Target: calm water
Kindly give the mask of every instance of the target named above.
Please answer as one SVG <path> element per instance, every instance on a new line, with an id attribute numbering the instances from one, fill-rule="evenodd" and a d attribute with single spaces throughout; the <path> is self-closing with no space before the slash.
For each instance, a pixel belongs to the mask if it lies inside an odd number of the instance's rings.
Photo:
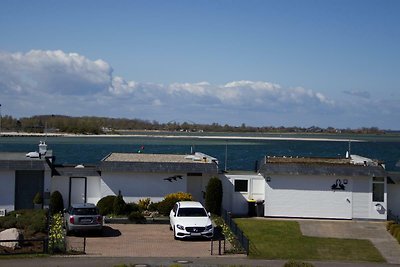
<path id="1" fill-rule="evenodd" d="M 190 154 L 191 150 L 206 153 L 219 159 L 221 169 L 225 169 L 225 155 L 227 155 L 227 170 L 254 170 L 255 162 L 267 155 L 276 156 L 343 157 L 349 146 L 348 142 L 328 141 L 315 141 L 251 140 L 227 140 L 219 139 L 201 140 L 194 138 L 179 138 L 175 139 L 165 138 L 143 137 L 47 137 L 48 149 L 52 150 L 56 157 L 56 164 L 95 164 L 112 152 L 137 152 L 141 146 L 145 146 L 144 153 Z M 380 136 L 375 138 L 359 136 L 353 136 L 347 138 L 361 139 L 365 142 L 351 142 L 351 153 L 385 161 L 388 171 L 400 171 L 400 137 L 390 137 Z M 39 141 L 43 139 L 39 137 L 0 137 L 0 152 L 24 152 L 37 151 Z"/>

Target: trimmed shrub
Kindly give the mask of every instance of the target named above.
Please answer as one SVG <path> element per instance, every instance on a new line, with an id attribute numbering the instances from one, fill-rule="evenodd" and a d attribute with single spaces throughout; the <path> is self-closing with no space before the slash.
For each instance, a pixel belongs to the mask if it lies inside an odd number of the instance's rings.
<path id="1" fill-rule="evenodd" d="M 221 208 L 222 198 L 223 194 L 222 183 L 220 179 L 216 177 L 212 177 L 209 181 L 206 188 L 206 191 L 205 206 L 207 210 L 208 211 L 213 214 L 220 215 L 221 213 Z"/>
<path id="2" fill-rule="evenodd" d="M 181 201 L 189 201 L 193 200 L 192 195 L 188 193 L 180 192 L 176 192 L 178 193 L 174 193 L 166 195 L 163 201 L 162 201 L 157 204 L 159 213 L 166 216 L 168 215 L 175 204 L 176 202 Z"/>
<path id="3" fill-rule="evenodd" d="M 56 214 L 60 212 L 63 212 L 64 208 L 64 205 L 63 198 L 60 192 L 59 191 L 55 191 L 51 194 L 50 199 L 50 214 Z"/>
<path id="4" fill-rule="evenodd" d="M 118 195 L 114 200 L 113 206 L 113 210 L 114 214 L 118 215 L 122 215 L 125 214 L 126 210 L 126 204 L 124 200 L 122 195 Z"/>
<path id="5" fill-rule="evenodd" d="M 33 199 L 33 203 L 36 204 L 42 204 L 43 202 L 43 198 L 41 193 L 39 192 L 37 192 L 34 197 Z"/>
<path id="6" fill-rule="evenodd" d="M 139 224 L 144 224 L 146 223 L 146 219 L 145 218 L 142 214 L 142 213 L 138 211 L 133 211 L 135 212 L 131 212 L 128 217 L 129 221 Z"/>
<path id="7" fill-rule="evenodd" d="M 102 198 L 98 201 L 97 206 L 99 210 L 99 213 L 104 216 L 113 213 L 113 209 L 114 201 L 116 197 L 115 195 L 109 195 Z"/>

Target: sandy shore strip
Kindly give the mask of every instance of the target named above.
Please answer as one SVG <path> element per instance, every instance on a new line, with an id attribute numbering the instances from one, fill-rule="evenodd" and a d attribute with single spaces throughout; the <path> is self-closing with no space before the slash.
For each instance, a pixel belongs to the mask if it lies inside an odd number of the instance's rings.
<path id="1" fill-rule="evenodd" d="M 154 133 L 142 134 L 109 134 L 91 135 L 79 134 L 57 133 L 35 133 L 13 132 L 2 132 L 0 136 L 7 137 L 68 137 L 93 138 L 153 138 L 188 139 L 211 140 L 272 140 L 295 141 L 321 141 L 344 142 L 366 142 L 368 141 L 356 139 L 336 138 L 310 137 L 299 137 L 277 136 L 237 136 L 215 135 L 162 135 Z"/>

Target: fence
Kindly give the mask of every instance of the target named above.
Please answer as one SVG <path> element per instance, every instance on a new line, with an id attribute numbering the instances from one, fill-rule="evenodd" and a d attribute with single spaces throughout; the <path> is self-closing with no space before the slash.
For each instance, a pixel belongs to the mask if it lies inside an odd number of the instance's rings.
<path id="1" fill-rule="evenodd" d="M 243 231 L 239 228 L 232 218 L 230 214 L 230 213 L 225 210 L 223 210 L 222 213 L 222 217 L 233 233 L 236 237 L 238 241 L 244 250 L 247 255 L 249 255 L 250 242 L 248 238 L 244 235 Z"/>
<path id="2" fill-rule="evenodd" d="M 46 237 L 47 238 L 30 239 L 8 240 L 1 240 L 0 243 L 0 255 L 26 254 L 41 254 L 39 253 L 47 254 L 48 252 L 48 238 Z M 7 245 L 10 244 L 9 246 Z"/>

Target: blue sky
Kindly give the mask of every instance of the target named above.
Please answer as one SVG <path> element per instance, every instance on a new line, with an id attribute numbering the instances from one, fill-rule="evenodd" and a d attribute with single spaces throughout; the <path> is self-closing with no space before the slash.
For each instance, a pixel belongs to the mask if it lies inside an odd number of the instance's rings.
<path id="1" fill-rule="evenodd" d="M 173 120 L 180 122 L 212 123 L 261 126 L 311 126 L 347 128 L 374 127 L 400 130 L 400 1 L 354 1 L 342 0 L 320 1 L 227 1 L 17 1 L 2 0 L 0 4 L 0 101 L 3 113 L 18 117 L 40 114 L 62 114 L 74 116 L 92 115 L 97 116 L 136 118 L 166 122 Z"/>

